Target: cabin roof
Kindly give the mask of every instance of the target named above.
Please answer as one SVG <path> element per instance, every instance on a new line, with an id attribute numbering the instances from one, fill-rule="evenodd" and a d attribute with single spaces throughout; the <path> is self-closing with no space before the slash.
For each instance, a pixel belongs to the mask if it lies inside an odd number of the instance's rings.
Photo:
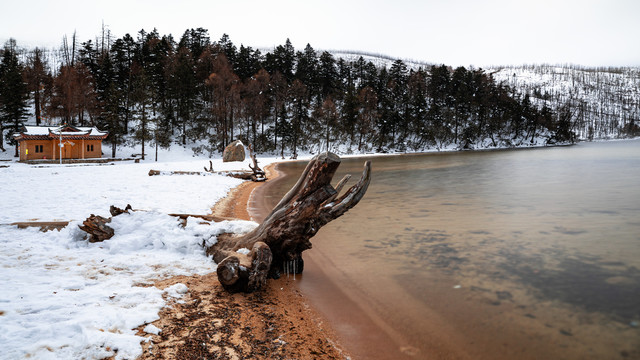
<path id="1" fill-rule="evenodd" d="M 95 127 L 78 127 L 67 125 L 63 125 L 61 126 L 24 126 L 21 132 L 13 136 L 18 140 L 40 140 L 55 139 L 61 137 L 64 139 L 83 139 L 102 140 L 106 138 L 109 132 L 102 131 Z"/>

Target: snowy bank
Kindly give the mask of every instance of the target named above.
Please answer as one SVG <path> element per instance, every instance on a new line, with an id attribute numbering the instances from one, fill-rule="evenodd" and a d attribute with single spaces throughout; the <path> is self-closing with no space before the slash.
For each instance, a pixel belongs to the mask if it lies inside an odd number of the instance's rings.
<path id="1" fill-rule="evenodd" d="M 154 281 L 178 275 L 206 274 L 215 271 L 216 264 L 205 255 L 203 245 L 214 243 L 218 234 L 225 232 L 247 232 L 257 225 L 248 221 L 227 221 L 209 224 L 200 219 L 189 219 L 187 226 L 183 228 L 177 218 L 165 214 L 170 213 L 187 213 L 208 214 L 214 204 L 242 181 L 218 175 L 200 176 L 148 176 L 149 169 L 199 171 L 209 160 L 200 158 L 159 163 L 146 161 L 139 164 L 124 162 L 101 166 L 40 165 L 36 166 L 12 162 L 0 170 L 0 186 L 3 190 L 4 200 L 0 205 L 0 284 L 0 343 L 4 346 L 0 358 L 73 359 L 98 359 L 114 355 L 116 359 L 132 359 L 141 354 L 140 341 L 146 341 L 146 336 L 138 336 L 136 328 L 144 325 L 146 333 L 156 333 L 163 330 L 149 324 L 158 319 L 158 312 L 171 301 L 179 300 L 188 290 L 182 283 L 163 290 L 153 287 Z M 128 203 L 143 211 L 116 216 L 110 225 L 115 229 L 116 236 L 101 243 L 88 243 L 77 225 L 91 213 L 107 216 L 110 204 L 122 207 Z M 40 221 L 61 220 L 75 220 L 60 231 L 40 232 L 37 228 L 20 229 L 8 223 L 35 219 Z M 214 170 L 246 169 L 248 163 L 224 163 L 217 158 L 213 163 Z M 260 159 L 262 165 L 274 161 Z"/>

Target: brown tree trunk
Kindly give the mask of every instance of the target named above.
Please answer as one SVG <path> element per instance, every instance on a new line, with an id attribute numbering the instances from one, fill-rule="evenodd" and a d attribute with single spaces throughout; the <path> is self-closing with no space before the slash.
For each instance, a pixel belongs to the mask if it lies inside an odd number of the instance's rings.
<path id="1" fill-rule="evenodd" d="M 340 163 L 340 158 L 336 155 L 328 152 L 314 157 L 309 163 L 296 184 L 283 198 L 259 226 L 251 232 L 243 235 L 224 234 L 218 237 L 218 242 L 207 250 L 207 254 L 212 255 L 218 264 L 218 277 L 223 286 L 230 291 L 239 291 L 252 292 L 263 286 L 268 277 L 278 278 L 282 271 L 301 273 L 304 266 L 301 255 L 303 251 L 311 248 L 310 238 L 314 236 L 320 228 L 332 220 L 340 216 L 357 204 L 364 195 L 370 182 L 370 161 L 366 161 L 361 179 L 338 199 L 338 194 L 350 176 L 345 176 L 334 189 L 330 183 Z"/>

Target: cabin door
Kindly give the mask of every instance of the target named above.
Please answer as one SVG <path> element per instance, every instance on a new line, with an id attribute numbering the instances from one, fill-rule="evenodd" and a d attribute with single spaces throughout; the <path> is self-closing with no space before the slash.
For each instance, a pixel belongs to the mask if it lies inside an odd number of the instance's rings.
<path id="1" fill-rule="evenodd" d="M 62 153 L 63 159 L 69 159 L 76 158 L 78 157 L 75 150 L 75 143 L 69 141 L 62 144 L 64 145 Z"/>

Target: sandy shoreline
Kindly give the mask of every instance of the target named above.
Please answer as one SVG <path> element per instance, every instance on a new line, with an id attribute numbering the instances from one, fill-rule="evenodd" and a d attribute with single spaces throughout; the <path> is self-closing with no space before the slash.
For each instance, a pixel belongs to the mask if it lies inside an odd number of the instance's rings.
<path id="1" fill-rule="evenodd" d="M 327 322 L 309 303 L 291 277 L 268 281 L 266 289 L 252 294 L 231 294 L 223 290 L 214 272 L 203 276 L 180 276 L 157 282 L 155 286 L 162 289 L 177 283 L 187 284 L 189 291 L 179 302 L 172 300 L 160 313 L 160 319 L 152 323 L 162 330 L 158 335 L 152 335 L 151 342 L 143 343 L 143 355 L 138 359 L 200 359 L 205 358 L 228 359 L 345 359 L 350 357 L 336 341 L 337 336 Z M 251 220 L 249 208 L 254 190 L 260 187 L 261 183 L 246 182 L 231 191 L 229 195 L 218 203 L 213 210 L 213 215 Z M 271 182 L 278 173 L 269 165 L 266 170 Z M 139 336 L 148 336 L 141 327 L 137 330 Z"/>

